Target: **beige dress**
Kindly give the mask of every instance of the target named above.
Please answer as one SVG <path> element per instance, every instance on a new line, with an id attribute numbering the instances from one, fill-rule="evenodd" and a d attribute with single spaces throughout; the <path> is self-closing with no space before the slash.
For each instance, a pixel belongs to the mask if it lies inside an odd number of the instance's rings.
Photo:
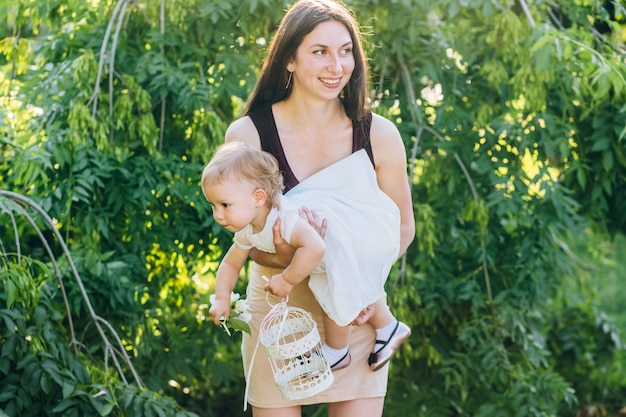
<path id="1" fill-rule="evenodd" d="M 246 307 L 252 318 L 250 322 L 251 334 L 243 333 L 242 353 L 245 373 L 248 386 L 248 403 L 254 407 L 265 408 L 281 408 L 291 406 L 346 401 L 362 398 L 385 397 L 387 387 L 388 365 L 373 373 L 368 364 L 368 358 L 374 347 L 375 332 L 371 325 L 354 326 L 350 341 L 351 363 L 348 367 L 334 372 L 334 382 L 328 389 L 312 397 L 296 401 L 283 399 L 276 386 L 271 368 L 262 346 L 259 346 L 250 370 L 250 364 L 256 347 L 260 324 L 263 318 L 271 308 L 267 301 L 264 289 L 265 281 L 262 276 L 271 276 L 281 271 L 252 263 L 251 273 L 248 285 Z M 319 331 L 323 340 L 323 326 L 321 310 L 310 290 L 307 279 L 294 288 L 290 294 L 288 304 L 309 311 L 317 322 Z M 269 301 L 273 304 L 280 302 L 279 298 L 271 295 Z"/>
<path id="2" fill-rule="evenodd" d="M 289 406 L 339 402 L 365 398 L 384 397 L 387 389 L 388 365 L 373 373 L 368 364 L 368 358 L 374 347 L 375 332 L 372 326 L 368 324 L 354 327 L 350 340 L 351 364 L 347 367 L 333 373 L 334 381 L 331 387 L 312 397 L 301 400 L 286 400 L 282 398 L 276 386 L 271 368 L 262 346 L 258 348 L 254 361 L 252 359 L 256 347 L 261 322 L 271 308 L 267 301 L 264 289 L 265 281 L 262 276 L 270 276 L 280 271 L 253 263 L 247 289 L 247 308 L 252 317 L 250 324 L 252 334 L 243 333 L 242 351 L 244 370 L 248 385 L 247 399 L 250 405 L 261 408 L 281 408 Z M 267 106 L 251 111 L 249 115 L 259 132 L 263 149 L 276 156 L 285 176 L 285 184 L 291 183 L 297 180 L 288 166 L 280 141 L 271 106 Z M 289 297 L 289 305 L 301 308 L 311 313 L 316 320 L 322 339 L 324 330 L 321 309 L 309 287 L 309 282 L 307 278 L 292 290 Z M 353 123 L 353 146 L 354 150 L 365 148 L 368 142 L 371 112 L 366 119 Z M 270 302 L 274 305 L 279 302 L 278 298 L 270 295 Z"/>

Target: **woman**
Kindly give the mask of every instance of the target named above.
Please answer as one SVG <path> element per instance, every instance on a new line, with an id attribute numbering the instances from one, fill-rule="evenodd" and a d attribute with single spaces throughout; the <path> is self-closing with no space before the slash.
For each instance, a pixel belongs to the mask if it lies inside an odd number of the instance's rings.
<path id="1" fill-rule="evenodd" d="M 343 4 L 330 0 L 300 0 L 291 7 L 281 22 L 271 45 L 258 81 L 245 109 L 246 116 L 233 122 L 226 132 L 226 141 L 241 141 L 270 152 L 278 159 L 285 181 L 286 193 L 302 181 L 359 150 L 365 148 L 376 174 L 378 185 L 398 206 L 401 219 L 401 241 L 398 256 L 404 253 L 414 237 L 414 223 L 411 197 L 406 175 L 406 153 L 398 130 L 389 120 L 371 113 L 365 106 L 368 80 L 367 67 L 357 24 L 349 11 Z M 248 399 L 255 417 L 301 417 L 301 405 L 327 403 L 329 417 L 381 417 L 387 385 L 387 365 L 377 372 L 372 372 L 368 360 L 375 342 L 374 323 L 355 327 L 350 340 L 351 364 L 334 374 L 335 381 L 329 389 L 311 398 L 291 402 L 281 398 L 274 384 L 269 362 L 260 355 L 252 362 L 261 320 L 270 308 L 266 300 L 264 276 L 273 276 L 288 264 L 290 252 L 287 244 L 275 233 L 277 254 L 251 253 L 254 261 L 247 292 L 247 306 L 252 316 L 250 336 L 244 335 L 242 350 L 245 372 L 248 379 Z M 290 294 L 289 304 L 303 308 L 313 314 L 322 330 L 320 309 L 305 281 L 295 287 Z M 309 221 L 323 234 L 326 224 L 309 211 L 303 210 Z M 356 324 L 366 322 L 366 313 Z"/>

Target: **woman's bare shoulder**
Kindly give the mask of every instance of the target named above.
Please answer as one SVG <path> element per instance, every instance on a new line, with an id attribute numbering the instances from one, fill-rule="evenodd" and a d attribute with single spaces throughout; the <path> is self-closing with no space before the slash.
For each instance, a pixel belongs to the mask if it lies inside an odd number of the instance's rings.
<path id="1" fill-rule="evenodd" d="M 402 144 L 402 139 L 396 125 L 390 120 L 382 116 L 372 112 L 372 121 L 370 133 L 370 138 L 374 151 L 377 148 L 387 148 L 394 143 L 400 145 Z"/>
<path id="2" fill-rule="evenodd" d="M 260 148 L 260 141 L 259 134 L 253 122 L 249 116 L 245 116 L 232 122 L 227 129 L 225 135 L 225 142 L 231 142 L 238 141 L 243 142 L 255 147 Z"/>

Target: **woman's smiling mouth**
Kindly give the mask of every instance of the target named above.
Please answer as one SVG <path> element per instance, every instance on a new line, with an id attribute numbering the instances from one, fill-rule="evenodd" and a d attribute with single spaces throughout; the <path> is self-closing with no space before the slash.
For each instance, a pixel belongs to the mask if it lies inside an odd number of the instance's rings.
<path id="1" fill-rule="evenodd" d="M 323 78 L 319 78 L 319 80 L 323 82 L 326 85 L 332 87 L 334 87 L 340 84 L 341 78 L 335 79 Z"/>

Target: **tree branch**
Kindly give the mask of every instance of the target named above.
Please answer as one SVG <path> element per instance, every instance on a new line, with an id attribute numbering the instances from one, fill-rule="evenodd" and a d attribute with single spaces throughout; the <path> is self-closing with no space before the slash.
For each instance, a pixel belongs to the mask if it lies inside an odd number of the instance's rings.
<path id="1" fill-rule="evenodd" d="M 56 238 L 67 261 L 71 273 L 78 288 L 90 317 L 105 346 L 105 362 L 107 358 L 106 351 L 117 352 L 117 356 L 112 355 L 115 366 L 121 379 L 127 384 L 124 376 L 122 367 L 117 357 L 121 357 L 133 376 L 137 385 L 141 388 L 145 387 L 135 370 L 123 344 L 121 340 L 110 324 L 96 314 L 76 267 L 69 250 L 61 234 L 48 214 L 38 204 L 26 197 L 10 191 L 0 190 L 0 197 L 4 197 L 18 203 L 19 213 L 24 216 L 39 237 L 52 263 L 55 274 L 61 290 L 66 311 L 70 330 L 71 344 L 77 354 L 77 348 L 80 344 L 76 337 L 69 302 L 63 284 L 62 275 L 57 263 L 56 258 L 47 240 L 33 218 L 23 206 L 31 207 L 42 216 L 49 229 Z M 111 343 L 103 329 L 102 324 L 110 331 L 117 343 L 118 349 Z"/>
<path id="2" fill-rule="evenodd" d="M 110 38 L 114 23 L 116 21 L 119 11 L 123 4 L 127 0 L 120 0 L 116 5 L 113 11 L 105 32 L 100 51 L 99 59 L 98 70 L 94 87 L 94 91 L 88 103 L 93 102 L 92 117 L 95 117 L 97 111 L 98 101 L 98 97 L 102 75 L 103 68 L 104 64 L 104 58 L 106 54 L 107 46 Z"/>
<path id="3" fill-rule="evenodd" d="M 122 9 L 119 16 L 111 48 L 110 66 L 109 73 L 109 122 L 111 123 L 110 134 L 110 143 L 113 143 L 113 133 L 114 129 L 113 118 L 113 89 L 114 70 L 116 50 L 119 38 L 119 34 L 122 26 L 123 20 L 129 1 L 124 1 Z"/>

